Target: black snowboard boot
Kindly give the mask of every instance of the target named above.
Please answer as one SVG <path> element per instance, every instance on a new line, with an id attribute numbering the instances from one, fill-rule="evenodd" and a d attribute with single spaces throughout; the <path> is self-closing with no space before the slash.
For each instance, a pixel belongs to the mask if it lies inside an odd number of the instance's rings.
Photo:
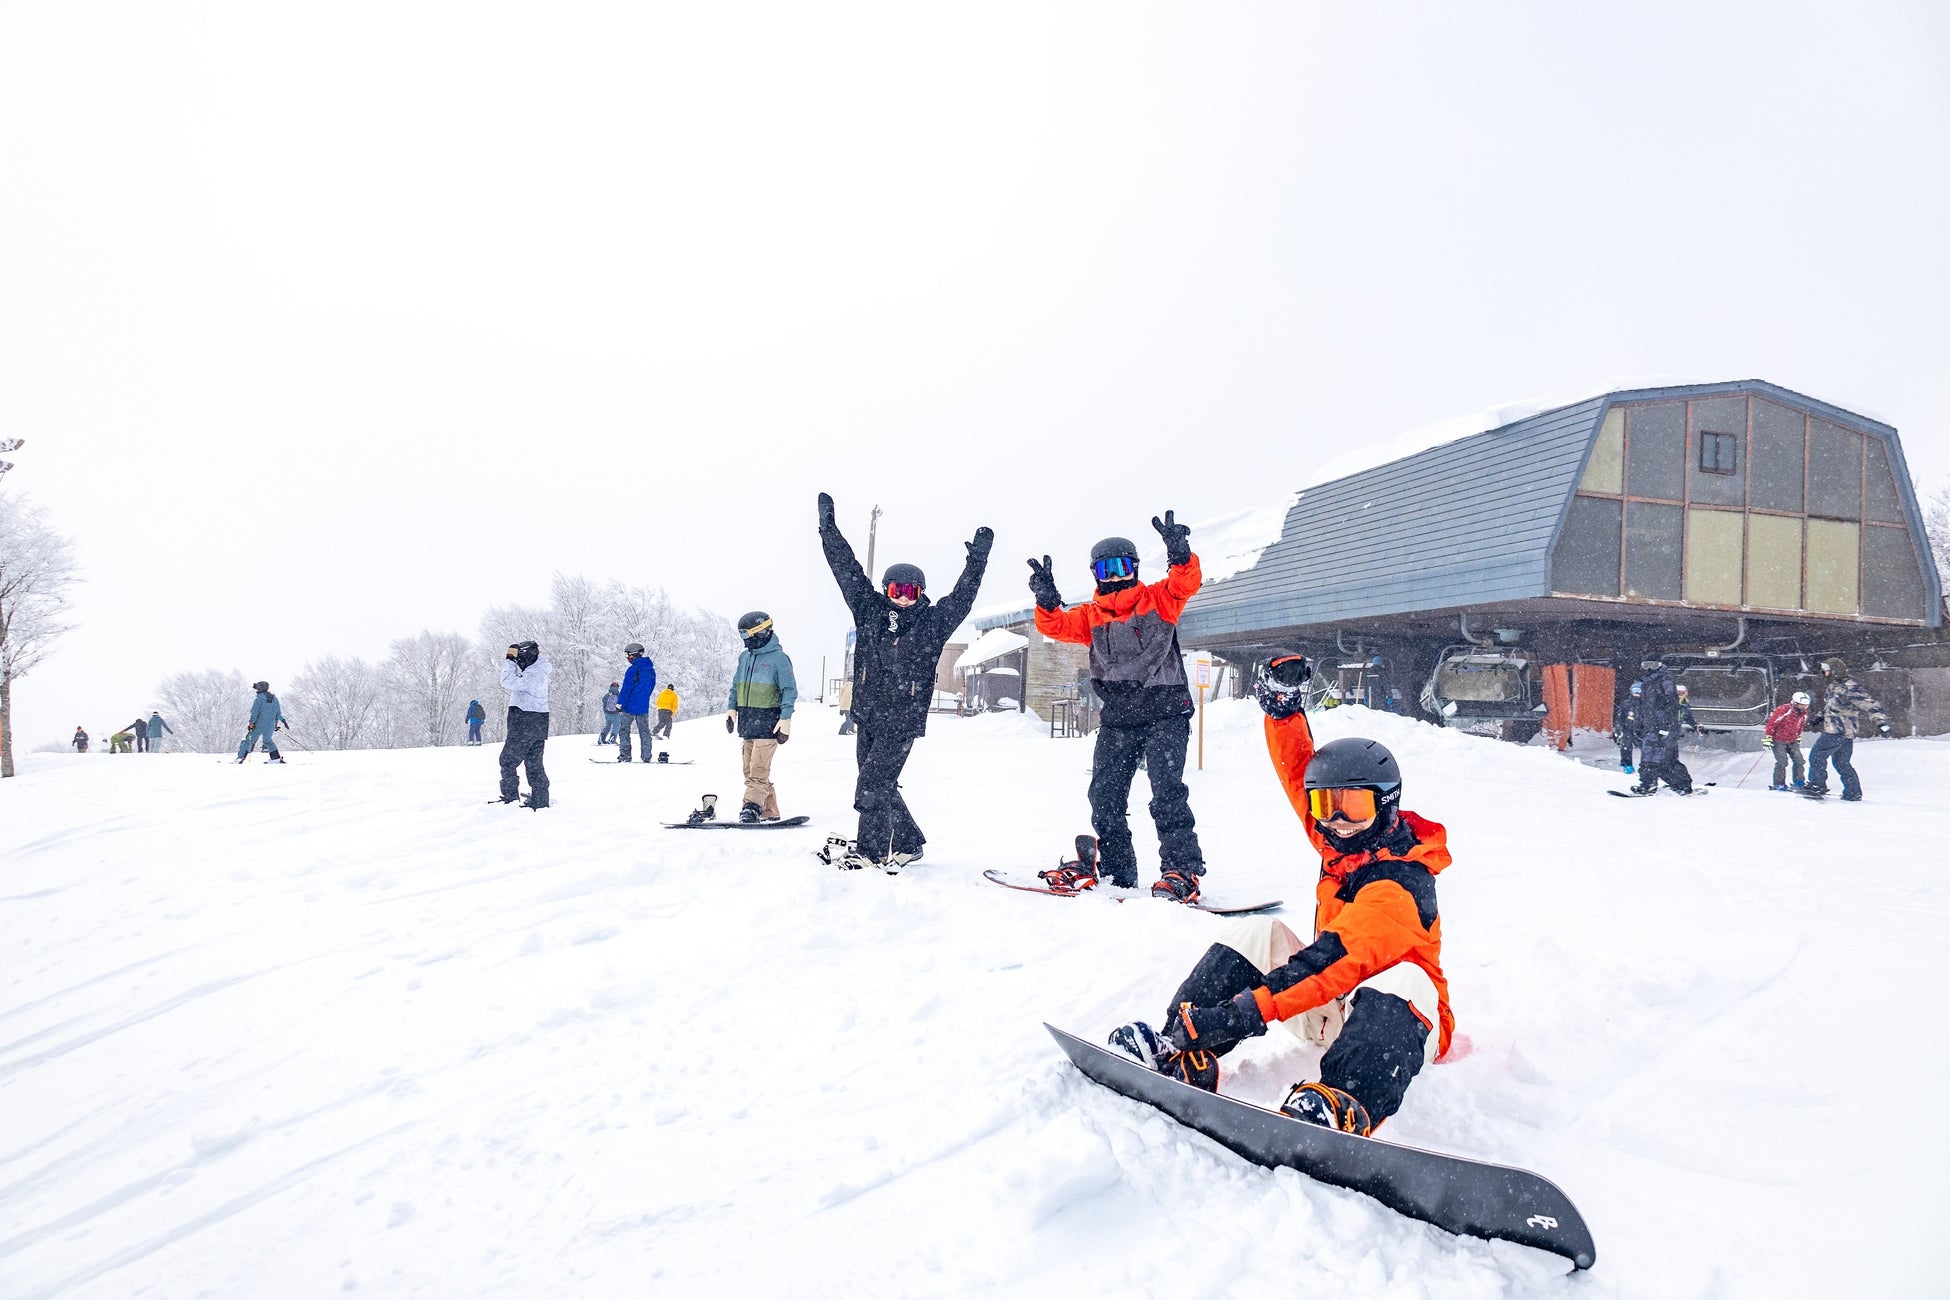
<path id="1" fill-rule="evenodd" d="M 742 805 L 739 812 L 738 821 L 743 824 L 755 824 L 760 821 L 762 810 L 758 804 L 747 802 Z"/>
<path id="2" fill-rule="evenodd" d="M 1155 896 L 1185 903 L 1196 903 L 1199 899 L 1198 876 L 1189 870 L 1174 868 L 1164 871 L 1151 888 L 1151 893 Z"/>
<path id="3" fill-rule="evenodd" d="M 1169 1040 L 1159 1035 L 1144 1022 L 1139 1021 L 1122 1026 L 1111 1032 L 1107 1040 L 1113 1049 L 1123 1051 L 1155 1071 L 1209 1092 L 1216 1092 L 1219 1074 L 1215 1054 L 1202 1050 L 1176 1051 Z"/>
<path id="4" fill-rule="evenodd" d="M 1345 1091 L 1317 1082 L 1294 1084 L 1279 1109 L 1282 1114 L 1324 1127 L 1367 1137 L 1373 1131 L 1368 1114 L 1360 1102 Z"/>

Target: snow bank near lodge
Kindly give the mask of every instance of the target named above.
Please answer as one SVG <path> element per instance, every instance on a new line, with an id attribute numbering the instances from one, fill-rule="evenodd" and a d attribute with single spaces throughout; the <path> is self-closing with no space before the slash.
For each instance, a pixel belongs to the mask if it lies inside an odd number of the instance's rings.
<path id="1" fill-rule="evenodd" d="M 1139 1296 L 1315 1294 L 1409 1297 L 1924 1295 L 1940 1287 L 1925 1245 L 1942 1208 L 1944 1040 L 1933 1013 L 1950 913 L 1942 851 L 1950 744 L 1902 740 L 1858 747 L 1871 803 L 1818 805 L 1733 784 L 1751 759 L 1715 758 L 1712 797 L 1625 802 L 1602 795 L 1621 778 L 1553 756 L 1345 708 L 1319 718 L 1321 735 L 1374 734 L 1399 752 L 1410 806 L 1448 825 L 1459 862 L 1439 884 L 1461 1041 L 1451 1060 L 1422 1075 L 1387 1138 L 1536 1168 L 1569 1191 L 1597 1235 L 1598 1268 L 1575 1280 L 1542 1254 L 1445 1236 L 1351 1194 L 1258 1168 L 1075 1075 L 1039 1028 L 1044 1019 L 1093 1035 L 1161 1005 L 1222 921 L 1163 903 L 1044 899 L 986 885 L 981 868 L 1047 866 L 1084 824 L 1089 742 L 1051 740 L 1016 716 L 934 720 L 905 784 L 930 840 L 926 860 L 899 878 L 832 872 L 809 856 L 829 830 L 848 830 L 852 745 L 810 708 L 775 768 L 786 810 L 815 816 L 802 832 L 664 832 L 703 788 L 734 797 L 738 750 L 712 720 L 680 725 L 675 745 L 696 767 L 591 767 L 587 739 L 550 743 L 558 807 L 541 814 L 491 806 L 493 749 L 296 756 L 288 769 L 190 756 L 33 755 L 0 798 L 0 1295 L 51 1296 Z M 1304 929 L 1313 872 L 1245 702 L 1210 710 L 1206 770 L 1191 776 L 1215 894 L 1285 896 L 1288 922 Z M 1276 1032 L 1239 1053 L 1227 1090 L 1269 1100 L 1311 1056 Z"/>

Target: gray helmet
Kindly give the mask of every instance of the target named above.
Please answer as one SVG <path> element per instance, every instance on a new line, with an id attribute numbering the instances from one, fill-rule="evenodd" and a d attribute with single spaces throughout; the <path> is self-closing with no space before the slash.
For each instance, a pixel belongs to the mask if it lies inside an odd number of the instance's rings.
<path id="1" fill-rule="evenodd" d="M 772 618 L 763 611 L 754 610 L 742 615 L 737 621 L 737 629 L 747 648 L 755 650 L 772 640 L 774 635 Z"/>
<path id="2" fill-rule="evenodd" d="M 1307 765 L 1304 784 L 1306 789 L 1344 788 L 1359 787 L 1374 789 L 1377 793 L 1399 795 L 1401 780 L 1400 770 L 1392 753 L 1378 742 L 1363 738 L 1342 738 L 1328 743 L 1316 751 Z"/>
<path id="3" fill-rule="evenodd" d="M 1100 540 L 1093 546 L 1090 557 L 1093 562 L 1104 559 L 1123 557 L 1135 560 L 1138 556 L 1138 549 L 1134 543 L 1123 537 L 1111 536 Z"/>
<path id="4" fill-rule="evenodd" d="M 631 642 L 624 647 L 623 650 L 627 657 L 634 657 L 639 656 L 645 653 L 645 648 L 640 642 Z"/>

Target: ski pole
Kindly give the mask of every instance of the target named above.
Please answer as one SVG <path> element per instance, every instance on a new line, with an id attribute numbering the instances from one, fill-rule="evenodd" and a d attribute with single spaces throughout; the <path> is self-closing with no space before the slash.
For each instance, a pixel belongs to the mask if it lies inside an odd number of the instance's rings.
<path id="1" fill-rule="evenodd" d="M 1757 757 L 1754 763 L 1743 777 L 1736 784 L 1736 788 L 1743 786 L 1746 779 L 1748 779 L 1758 767 L 1763 758 L 1767 755 L 1764 749 L 1761 756 Z"/>
<path id="2" fill-rule="evenodd" d="M 286 738 L 308 752 L 314 753 L 319 752 L 295 736 L 288 727 L 282 729 Z"/>

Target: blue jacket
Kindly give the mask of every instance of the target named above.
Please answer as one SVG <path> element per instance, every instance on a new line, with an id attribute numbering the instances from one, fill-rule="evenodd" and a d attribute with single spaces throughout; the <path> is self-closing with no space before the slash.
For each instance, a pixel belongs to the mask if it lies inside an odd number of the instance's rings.
<path id="1" fill-rule="evenodd" d="M 645 715 L 649 713 L 656 682 L 656 675 L 653 662 L 646 654 L 631 661 L 622 681 L 617 703 L 625 714 Z"/>
<path id="2" fill-rule="evenodd" d="M 727 709 L 736 711 L 738 716 L 737 735 L 746 739 L 771 737 L 778 721 L 792 718 L 796 702 L 796 682 L 791 661 L 775 636 L 757 651 L 745 650 L 740 654 L 729 691 Z"/>
<path id="3" fill-rule="evenodd" d="M 260 692 L 254 697 L 249 716 L 249 724 L 254 732 L 272 732 L 283 719 L 280 705 L 276 696 L 268 692 Z"/>
<path id="4" fill-rule="evenodd" d="M 147 739 L 158 740 L 165 733 L 173 734 L 173 730 L 161 717 L 159 713 L 153 713 L 145 725 Z"/>

